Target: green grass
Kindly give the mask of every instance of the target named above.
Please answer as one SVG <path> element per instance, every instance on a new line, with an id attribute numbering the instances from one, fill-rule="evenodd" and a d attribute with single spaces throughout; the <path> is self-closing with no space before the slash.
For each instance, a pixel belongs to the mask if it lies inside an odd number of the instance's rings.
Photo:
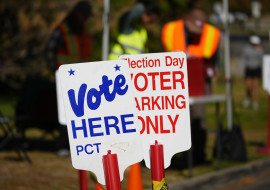
<path id="1" fill-rule="evenodd" d="M 245 140 L 248 156 L 248 162 L 266 158 L 266 156 L 258 154 L 257 149 L 260 146 L 267 146 L 267 140 L 268 108 L 268 95 L 266 91 L 262 89 L 262 85 L 260 83 L 259 94 L 259 103 L 260 107 L 256 111 L 251 108 L 243 108 L 242 103 L 245 97 L 245 91 L 244 80 L 237 77 L 233 79 L 232 91 L 233 99 L 233 106 L 234 112 L 233 116 L 235 124 L 239 124 L 241 126 L 242 130 Z M 215 125 L 215 120 L 211 119 L 215 117 L 214 109 L 214 105 L 207 105 L 207 116 L 208 126 L 213 128 Z M 219 94 L 219 92 L 223 93 L 225 88 L 225 84 L 217 80 L 214 84 L 214 93 Z M 225 129 L 227 127 L 226 104 L 221 105 L 221 119 Z M 236 164 L 243 164 L 241 163 L 235 163 L 226 161 L 222 161 L 222 166 L 224 168 L 233 166 Z M 214 142 L 212 137 L 208 138 L 209 142 L 208 149 L 208 156 L 212 150 L 212 146 Z"/>
<path id="2" fill-rule="evenodd" d="M 15 112 L 16 98 L 16 97 L 17 96 L 13 95 L 7 94 L 9 95 L 0 95 L 0 111 L 2 111 L 2 113 L 6 116 L 14 116 Z"/>

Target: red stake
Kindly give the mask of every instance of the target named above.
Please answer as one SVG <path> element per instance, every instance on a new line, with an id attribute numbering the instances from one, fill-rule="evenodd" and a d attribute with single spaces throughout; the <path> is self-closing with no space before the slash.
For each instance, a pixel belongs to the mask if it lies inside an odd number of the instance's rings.
<path id="1" fill-rule="evenodd" d="M 268 139 L 267 143 L 267 147 L 262 147 L 257 149 L 257 151 L 261 154 L 270 155 L 270 95 L 268 95 L 268 135 L 267 139 L 268 137 L 267 141 Z"/>
<path id="2" fill-rule="evenodd" d="M 155 144 L 150 146 L 151 164 L 152 183 L 152 189 L 154 190 L 167 189 L 167 185 L 165 181 L 164 161 L 163 146 L 162 144 L 158 144 L 157 140 L 156 142 L 155 140 Z"/>
<path id="3" fill-rule="evenodd" d="M 79 178 L 79 180 L 80 190 L 87 190 L 87 175 L 85 170 L 78 170 Z"/>
<path id="4" fill-rule="evenodd" d="M 109 150 L 107 155 L 104 155 L 103 158 L 103 162 L 105 178 L 106 186 L 108 190 L 121 190 L 121 187 L 119 170 L 117 156 L 117 154 L 111 154 L 111 150 Z"/>

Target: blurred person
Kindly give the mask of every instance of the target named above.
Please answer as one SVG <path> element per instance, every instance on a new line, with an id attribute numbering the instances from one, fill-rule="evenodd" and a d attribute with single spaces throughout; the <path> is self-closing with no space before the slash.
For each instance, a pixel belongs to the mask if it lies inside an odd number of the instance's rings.
<path id="1" fill-rule="evenodd" d="M 138 2 L 128 11 L 122 14 L 118 22 L 118 34 L 114 41 L 109 53 L 108 60 L 117 60 L 120 55 L 125 54 L 139 54 L 148 52 L 146 45 L 148 38 L 147 31 L 144 27 L 159 20 L 160 11 L 159 7 L 156 3 L 152 2 L 144 3 Z M 140 163 L 138 163 L 131 166 L 130 165 L 129 176 L 131 182 L 133 177 L 132 173 L 140 171 Z M 141 179 L 136 179 L 137 184 L 136 186 L 143 189 Z M 132 183 L 129 183 L 128 186 L 133 185 Z"/>
<path id="2" fill-rule="evenodd" d="M 74 7 L 67 15 L 63 21 L 55 28 L 50 37 L 45 48 L 45 58 L 48 66 L 53 71 L 57 70 L 60 65 L 72 63 L 85 62 L 90 60 L 91 52 L 91 38 L 86 29 L 85 25 L 88 19 L 92 13 L 91 5 L 86 1 L 79 1 Z"/>
<path id="3" fill-rule="evenodd" d="M 202 80 L 195 82 L 196 85 L 200 82 L 202 86 L 190 86 L 194 89 L 201 88 L 202 90 L 201 95 L 211 95 L 211 78 L 215 76 L 215 69 L 214 67 L 217 61 L 220 37 L 220 31 L 215 27 L 206 22 L 207 18 L 206 14 L 202 8 L 200 1 L 194 1 L 190 11 L 179 20 L 169 22 L 165 24 L 162 30 L 162 43 L 165 51 L 183 51 L 187 54 L 188 71 L 192 65 L 194 72 L 189 74 L 193 74 L 192 80 Z M 206 142 L 206 109 L 205 104 L 198 104 L 190 106 L 191 128 L 193 139 L 192 137 L 193 151 L 193 160 L 195 164 L 201 164 L 205 162 L 206 156 L 205 150 Z M 198 68 L 202 78 L 198 79 L 195 71 L 198 72 Z M 190 96 L 192 96 L 191 91 L 190 92 Z"/>
<path id="4" fill-rule="evenodd" d="M 256 35 L 252 35 L 249 39 L 249 44 L 244 47 L 240 64 L 240 67 L 243 72 L 244 69 L 245 81 L 246 94 L 246 98 L 243 102 L 243 106 L 246 107 L 250 106 L 252 100 L 252 107 L 255 111 L 259 108 L 258 99 L 258 92 L 259 82 L 261 77 L 262 65 L 263 54 L 263 49 L 261 45 L 261 39 Z"/>
<path id="5" fill-rule="evenodd" d="M 207 18 L 205 12 L 200 8 L 194 7 L 190 12 L 181 19 L 167 23 L 164 26 L 162 30 L 162 43 L 165 51 L 183 51 L 187 54 L 187 58 L 198 58 L 203 59 L 204 66 L 205 70 L 205 82 L 206 80 L 205 89 L 205 94 L 211 94 L 211 78 L 215 76 L 215 71 L 214 67 L 217 61 L 218 55 L 218 50 L 220 38 L 220 31 L 215 27 L 205 22 Z"/>
<path id="6" fill-rule="evenodd" d="M 50 37 L 45 48 L 45 58 L 48 66 L 53 73 L 54 78 L 54 72 L 58 69 L 60 65 L 73 63 L 84 62 L 90 61 L 91 51 L 91 37 L 88 33 L 86 29 L 86 23 L 88 19 L 92 14 L 92 8 L 88 1 L 79 1 L 74 7 L 67 15 L 63 21 L 55 28 Z M 57 155 L 61 157 L 68 156 L 69 154 L 69 146 L 67 130 L 65 126 L 60 126 L 59 131 L 59 138 Z"/>
<path id="7" fill-rule="evenodd" d="M 109 60 L 117 60 L 120 55 L 125 54 L 138 54 L 147 52 L 146 44 L 148 39 L 147 32 L 145 26 L 155 22 L 159 19 L 160 11 L 159 6 L 153 2 L 144 3 L 138 2 L 128 11 L 126 12 L 120 17 L 118 25 L 118 31 L 119 33 L 114 42 L 108 57 Z"/>

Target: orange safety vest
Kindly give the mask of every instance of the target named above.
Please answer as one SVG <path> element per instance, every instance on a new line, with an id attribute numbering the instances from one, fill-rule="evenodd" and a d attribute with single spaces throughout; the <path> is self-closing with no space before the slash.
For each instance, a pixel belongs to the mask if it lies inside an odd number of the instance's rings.
<path id="1" fill-rule="evenodd" d="M 81 36 L 80 36 L 76 34 L 72 34 L 66 24 L 61 24 L 57 27 L 60 29 L 63 39 L 64 43 L 58 48 L 57 55 L 58 63 L 58 67 L 63 64 L 75 63 L 89 61 L 91 53 L 91 41 L 89 36 L 85 30 L 83 31 Z"/>
<path id="2" fill-rule="evenodd" d="M 187 53 L 192 56 L 195 56 L 201 58 L 211 58 L 215 53 L 218 47 L 220 36 L 220 31 L 215 27 L 209 24 L 204 23 L 202 33 L 199 44 L 195 45 L 191 44 L 186 47 L 185 34 L 184 25 L 184 21 L 182 20 L 178 20 L 176 21 L 170 22 L 164 25 L 163 29 L 162 30 L 162 43 L 165 50 L 166 51 L 183 51 Z"/>

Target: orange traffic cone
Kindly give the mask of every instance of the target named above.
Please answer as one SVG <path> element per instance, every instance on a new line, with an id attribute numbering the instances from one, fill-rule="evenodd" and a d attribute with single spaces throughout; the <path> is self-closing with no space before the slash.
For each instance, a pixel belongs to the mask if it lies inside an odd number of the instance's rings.
<path id="1" fill-rule="evenodd" d="M 102 186 L 98 183 L 96 183 L 96 190 L 103 190 Z"/>
<path id="2" fill-rule="evenodd" d="M 128 185 L 127 190 L 143 190 L 143 186 L 141 172 L 140 163 L 135 163 L 137 164 L 133 164 L 130 168 L 128 180 Z"/>

